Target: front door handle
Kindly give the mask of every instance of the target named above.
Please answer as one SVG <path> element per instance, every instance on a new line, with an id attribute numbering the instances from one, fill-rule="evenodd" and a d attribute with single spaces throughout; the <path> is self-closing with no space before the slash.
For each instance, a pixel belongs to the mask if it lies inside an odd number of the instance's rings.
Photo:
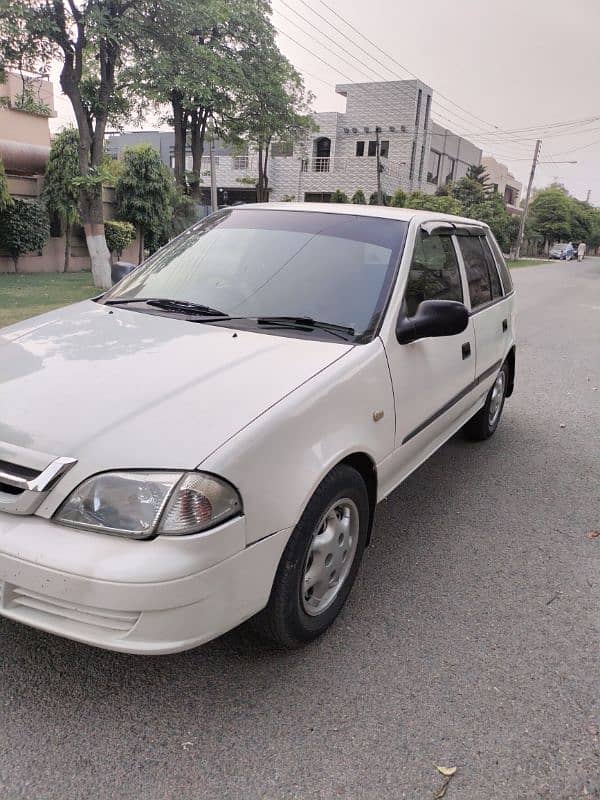
<path id="1" fill-rule="evenodd" d="M 470 342 L 467 342 L 462 344 L 462 359 L 465 360 L 466 358 L 470 357 L 471 353 L 471 347 Z"/>

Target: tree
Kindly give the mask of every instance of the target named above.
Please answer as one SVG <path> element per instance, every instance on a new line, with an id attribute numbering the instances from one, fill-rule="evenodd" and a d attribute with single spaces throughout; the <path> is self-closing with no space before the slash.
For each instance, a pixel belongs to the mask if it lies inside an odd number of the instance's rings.
<path id="1" fill-rule="evenodd" d="M 134 242 L 136 235 L 136 231 L 134 225 L 129 222 L 114 220 L 107 220 L 105 223 L 105 234 L 108 248 L 111 254 L 116 254 L 119 261 L 123 252 L 128 246 Z"/>
<path id="2" fill-rule="evenodd" d="M 378 192 L 373 192 L 369 198 L 368 205 L 379 205 Z M 383 206 L 389 206 L 391 202 L 391 196 L 387 194 L 383 194 Z"/>
<path id="3" fill-rule="evenodd" d="M 432 195 L 417 191 L 412 193 L 407 199 L 404 207 L 457 215 L 463 215 L 463 208 L 460 202 L 453 197 Z"/>
<path id="4" fill-rule="evenodd" d="M 336 189 L 332 194 L 330 198 L 330 202 L 335 203 L 348 203 L 349 201 L 348 195 L 339 189 Z"/>
<path id="5" fill-rule="evenodd" d="M 2 160 L 0 157 L 0 214 L 2 214 L 6 209 L 12 205 L 12 199 L 10 194 L 6 177 L 4 165 Z"/>
<path id="6" fill-rule="evenodd" d="M 532 229 L 542 237 L 544 244 L 551 244 L 558 240 L 571 238 L 571 211 L 569 199 L 565 193 L 559 188 L 549 188 L 539 192 L 531 205 L 531 221 Z"/>
<path id="7" fill-rule="evenodd" d="M 400 188 L 398 188 L 392 197 L 391 202 L 392 207 L 406 207 L 407 197 L 407 193 Z"/>
<path id="8" fill-rule="evenodd" d="M 43 197 L 50 214 L 54 214 L 59 219 L 65 234 L 65 244 L 64 271 L 68 271 L 70 263 L 71 243 L 73 225 L 80 220 L 78 205 L 79 192 L 75 181 L 79 175 L 79 135 L 75 128 L 69 127 L 58 134 L 53 140 L 46 169 L 43 190 Z"/>
<path id="9" fill-rule="evenodd" d="M 139 243 L 138 263 L 142 262 L 144 255 L 144 244 L 146 236 L 160 237 L 172 216 L 173 184 L 171 175 L 161 160 L 159 153 L 150 145 L 142 144 L 125 150 L 122 157 L 123 168 L 116 184 L 117 211 L 119 216 L 135 225 L 138 231 Z"/>
<path id="10" fill-rule="evenodd" d="M 480 181 L 472 177 L 465 176 L 453 185 L 452 190 L 452 196 L 460 202 L 465 209 L 467 209 L 474 205 L 484 202 L 487 195 L 486 191 Z"/>
<path id="11" fill-rule="evenodd" d="M 268 162 L 271 144 L 274 138 L 289 143 L 301 140 L 309 130 L 314 129 L 314 124 L 308 112 L 311 95 L 307 95 L 300 75 L 274 45 L 252 53 L 242 65 L 245 79 L 237 117 L 232 123 L 232 130 L 238 137 L 253 145 L 256 151 L 258 163 L 257 201 L 267 202 L 269 189 Z"/>
<path id="12" fill-rule="evenodd" d="M 47 69 L 51 58 L 62 60 L 60 83 L 63 92 L 70 100 L 76 120 L 79 136 L 79 207 L 91 261 L 94 283 L 100 288 L 110 288 L 110 257 L 104 235 L 102 191 L 105 130 L 111 115 L 123 114 L 124 108 L 120 78 L 123 65 L 132 59 L 134 54 L 151 48 L 151 41 L 143 41 L 143 33 L 154 26 L 156 32 L 165 4 L 173 6 L 176 0 L 59 0 L 13 0 L 3 4 L 0 13 L 0 59 L 6 67 L 17 67 L 19 63 L 27 62 L 27 68 L 39 74 Z"/>
<path id="13" fill-rule="evenodd" d="M 357 189 L 352 196 L 350 200 L 351 204 L 366 204 L 366 198 L 363 189 Z"/>
<path id="14" fill-rule="evenodd" d="M 482 202 L 474 204 L 465 209 L 465 215 L 488 224 L 504 253 L 508 252 L 510 248 L 516 241 L 519 225 L 518 219 L 509 215 L 503 200 L 499 193 L 493 192 Z"/>
<path id="15" fill-rule="evenodd" d="M 479 183 L 487 194 L 492 191 L 492 185 L 490 181 L 489 175 L 484 165 L 480 164 L 478 165 L 470 165 L 467 170 L 466 177 Z"/>
<path id="16" fill-rule="evenodd" d="M 575 242 L 583 242 L 588 243 L 592 232 L 593 222 L 592 207 L 587 203 L 572 197 L 570 198 L 571 212 L 571 225 L 570 238 Z"/>
<path id="17" fill-rule="evenodd" d="M 14 263 L 15 272 L 18 272 L 18 261 L 22 255 L 32 252 L 40 251 L 50 236 L 49 216 L 43 204 L 21 199 L 14 199 L 11 205 L 0 214 L 0 246 L 8 252 Z"/>

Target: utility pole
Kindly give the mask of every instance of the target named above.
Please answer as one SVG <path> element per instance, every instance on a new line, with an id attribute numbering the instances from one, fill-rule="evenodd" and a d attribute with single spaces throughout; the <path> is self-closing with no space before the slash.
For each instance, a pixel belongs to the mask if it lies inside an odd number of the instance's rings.
<path id="1" fill-rule="evenodd" d="M 591 189 L 588 189 L 587 193 L 586 202 L 587 203 L 589 204 L 591 195 Z"/>
<path id="2" fill-rule="evenodd" d="M 538 162 L 541 145 L 541 141 L 539 138 L 536 142 L 532 164 L 529 179 L 525 201 L 519 229 L 515 252 L 515 259 L 519 259 L 521 246 L 523 241 L 526 221 L 527 217 L 530 198 L 536 167 Z"/>
<path id="3" fill-rule="evenodd" d="M 212 214 L 218 210 L 217 183 L 214 144 L 214 123 L 212 119 L 209 119 L 209 144 L 210 162 L 211 184 L 211 208 Z"/>
<path id="4" fill-rule="evenodd" d="M 377 205 L 383 205 L 383 197 L 381 185 L 381 176 L 382 168 L 380 156 L 380 138 L 381 128 L 378 126 L 375 127 L 376 139 L 376 155 L 377 177 Z"/>

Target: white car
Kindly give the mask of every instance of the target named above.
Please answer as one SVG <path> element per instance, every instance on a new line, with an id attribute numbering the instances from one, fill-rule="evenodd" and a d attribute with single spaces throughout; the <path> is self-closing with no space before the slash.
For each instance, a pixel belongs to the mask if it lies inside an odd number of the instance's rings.
<path id="1" fill-rule="evenodd" d="M 331 624 L 346 601 L 370 538 L 375 506 L 463 425 L 469 438 L 482 440 L 494 433 L 515 380 L 514 292 L 506 265 L 486 224 L 427 212 L 369 206 L 283 203 L 229 208 L 207 218 L 178 237 L 102 296 L 0 330 L 0 614 L 29 625 L 103 648 L 141 654 L 169 653 L 197 646 L 255 616 L 258 629 L 288 648 L 315 638 Z"/>

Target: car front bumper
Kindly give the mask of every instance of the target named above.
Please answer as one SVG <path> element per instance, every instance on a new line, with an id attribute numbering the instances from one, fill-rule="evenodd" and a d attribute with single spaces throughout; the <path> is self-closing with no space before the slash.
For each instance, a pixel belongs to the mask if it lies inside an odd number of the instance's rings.
<path id="1" fill-rule="evenodd" d="M 280 531 L 246 547 L 244 517 L 234 519 L 207 533 L 184 537 L 160 537 L 151 541 L 136 541 L 62 527 L 44 519 L 0 514 L 0 615 L 55 634 L 111 650 L 139 654 L 162 654 L 186 650 L 213 639 L 251 617 L 266 605 L 277 566 L 291 530 Z"/>

